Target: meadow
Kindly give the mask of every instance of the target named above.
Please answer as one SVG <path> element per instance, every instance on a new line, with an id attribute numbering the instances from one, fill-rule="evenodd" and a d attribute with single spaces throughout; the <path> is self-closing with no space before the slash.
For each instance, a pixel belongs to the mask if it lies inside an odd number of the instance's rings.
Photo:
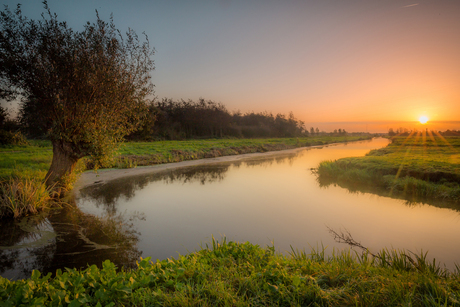
<path id="1" fill-rule="evenodd" d="M 376 187 L 386 191 L 387 196 L 400 196 L 411 201 L 422 201 L 428 199 L 448 200 L 456 202 L 460 202 L 460 137 L 455 136 L 445 137 L 424 132 L 404 136 L 398 136 L 391 138 L 392 142 L 385 148 L 370 151 L 366 156 L 362 157 L 345 158 L 334 161 L 324 161 L 317 168 L 319 183 L 326 185 L 335 183 L 353 190 L 369 187 Z"/>

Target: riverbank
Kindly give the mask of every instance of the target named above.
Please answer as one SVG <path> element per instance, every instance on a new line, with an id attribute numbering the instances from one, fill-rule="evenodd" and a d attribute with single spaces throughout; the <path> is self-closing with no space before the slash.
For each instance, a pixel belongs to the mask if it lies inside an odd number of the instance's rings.
<path id="1" fill-rule="evenodd" d="M 309 253 L 294 251 L 288 256 L 277 254 L 274 247 L 263 248 L 249 243 L 219 242 L 213 239 L 211 245 L 186 255 L 153 263 L 147 258 L 139 261 L 137 269 L 118 271 L 113 263 L 105 260 L 101 270 L 94 265 L 83 271 L 68 269 L 63 273 L 59 270 L 53 279 L 50 274 L 43 276 L 36 270 L 30 279 L 11 281 L 0 277 L 0 300 L 3 306 L 59 305 L 68 304 L 72 306 L 88 305 L 101 306 L 146 306 L 325 306 L 460 306 L 460 285 L 459 272 L 450 273 L 425 260 L 424 255 L 417 256 L 399 252 L 382 251 L 375 259 L 369 255 L 350 252 L 342 252 L 326 258 L 323 251 L 313 251 Z"/>
<path id="2" fill-rule="evenodd" d="M 362 140 L 372 138 L 372 135 L 356 136 L 348 136 L 323 136 L 300 138 L 254 139 L 220 139 L 179 141 L 131 142 L 123 143 L 113 157 L 106 162 L 103 168 L 110 169 L 119 169 L 114 174 L 126 175 L 126 169 L 138 169 L 138 167 L 185 161 L 200 160 L 204 158 L 211 158 L 240 155 L 250 153 L 260 153 L 327 144 Z M 52 159 L 52 147 L 50 142 L 44 141 L 30 141 L 30 145 L 0 147 L 0 152 L 2 156 L 0 163 L 0 217 L 17 217 L 38 212 L 50 206 L 47 202 L 43 202 L 44 206 L 34 206 L 34 201 L 23 202 L 23 200 L 34 199 L 27 196 L 28 190 L 36 195 L 45 189 L 43 181 Z M 82 159 L 77 166 L 80 172 L 92 169 L 93 165 L 88 159 Z M 100 169 L 97 174 L 84 176 L 93 177 L 89 183 L 100 181 L 100 174 L 105 174 L 106 170 Z M 18 188 L 10 188 L 14 187 L 33 187 L 30 189 Z M 73 186 L 69 182 L 68 190 Z M 34 211 L 26 210 L 33 207 Z"/>
<path id="3" fill-rule="evenodd" d="M 399 196 L 411 201 L 422 201 L 428 199 L 439 199 L 460 202 L 460 137 L 445 137 L 433 135 L 428 135 L 424 132 L 402 137 L 394 137 L 387 147 L 371 151 L 364 157 L 345 158 L 334 161 L 326 161 L 321 163 L 317 169 L 319 183 L 323 185 L 336 184 L 354 191 L 371 187 L 376 187 L 386 191 L 388 196 Z"/>
<path id="4" fill-rule="evenodd" d="M 322 146 L 335 143 L 342 143 L 351 140 L 347 139 L 326 139 L 322 138 L 307 142 L 294 142 L 294 139 L 287 139 L 290 143 L 284 142 L 280 142 L 280 139 L 269 140 L 272 142 L 261 145 L 257 143 L 251 146 L 246 143 L 242 146 L 238 147 L 232 146 L 227 148 L 225 143 L 220 143 L 219 147 L 201 143 L 203 145 L 207 145 L 208 150 L 201 149 L 181 155 L 177 154 L 177 151 L 184 152 L 184 150 L 171 149 L 161 154 L 152 154 L 153 158 L 144 159 L 145 155 L 126 155 L 121 157 L 131 157 L 131 165 L 136 165 L 130 168 L 111 168 L 101 169 L 96 172 L 90 170 L 81 174 L 75 185 L 76 190 L 95 183 L 99 184 L 119 178 L 140 175 L 172 169 L 212 163 L 225 162 L 230 162 L 244 159 L 249 157 L 273 155 L 277 155 L 281 151 L 286 153 L 293 152 L 309 147 Z M 148 152 L 152 145 L 151 143 L 136 143 L 137 147 L 141 147 L 143 152 Z M 162 163 L 155 163 L 138 166 L 134 161 L 165 161 Z M 353 141 L 365 140 L 370 138 L 353 138 Z M 172 154 L 173 158 L 168 158 L 168 154 Z M 277 141 L 279 144 L 272 144 Z M 132 151 L 131 148 L 125 151 Z M 133 147 L 130 143 L 128 146 Z"/>

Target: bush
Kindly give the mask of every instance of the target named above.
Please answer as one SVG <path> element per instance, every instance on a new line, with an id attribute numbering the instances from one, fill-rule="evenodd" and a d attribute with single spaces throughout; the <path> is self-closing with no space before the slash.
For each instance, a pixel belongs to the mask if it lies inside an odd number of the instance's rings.
<path id="1" fill-rule="evenodd" d="M 4 130 L 0 130 L 0 145 L 27 145 L 29 144 L 27 140 L 24 136 L 20 131 L 14 132 Z"/>

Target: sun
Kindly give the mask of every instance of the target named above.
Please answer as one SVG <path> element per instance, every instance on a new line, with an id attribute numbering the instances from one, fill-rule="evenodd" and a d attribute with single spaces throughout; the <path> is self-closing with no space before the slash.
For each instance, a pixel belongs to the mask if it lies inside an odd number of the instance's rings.
<path id="1" fill-rule="evenodd" d="M 419 118 L 419 122 L 422 124 L 423 124 L 427 123 L 429 119 L 428 118 L 427 116 L 422 116 Z"/>

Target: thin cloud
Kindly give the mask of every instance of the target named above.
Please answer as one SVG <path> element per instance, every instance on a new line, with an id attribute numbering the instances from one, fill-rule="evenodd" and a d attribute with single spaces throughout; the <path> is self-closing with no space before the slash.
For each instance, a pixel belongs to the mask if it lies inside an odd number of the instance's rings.
<path id="1" fill-rule="evenodd" d="M 416 4 L 412 4 L 404 6 L 401 8 L 406 8 L 416 6 L 420 4 L 418 3 L 414 3 Z"/>

